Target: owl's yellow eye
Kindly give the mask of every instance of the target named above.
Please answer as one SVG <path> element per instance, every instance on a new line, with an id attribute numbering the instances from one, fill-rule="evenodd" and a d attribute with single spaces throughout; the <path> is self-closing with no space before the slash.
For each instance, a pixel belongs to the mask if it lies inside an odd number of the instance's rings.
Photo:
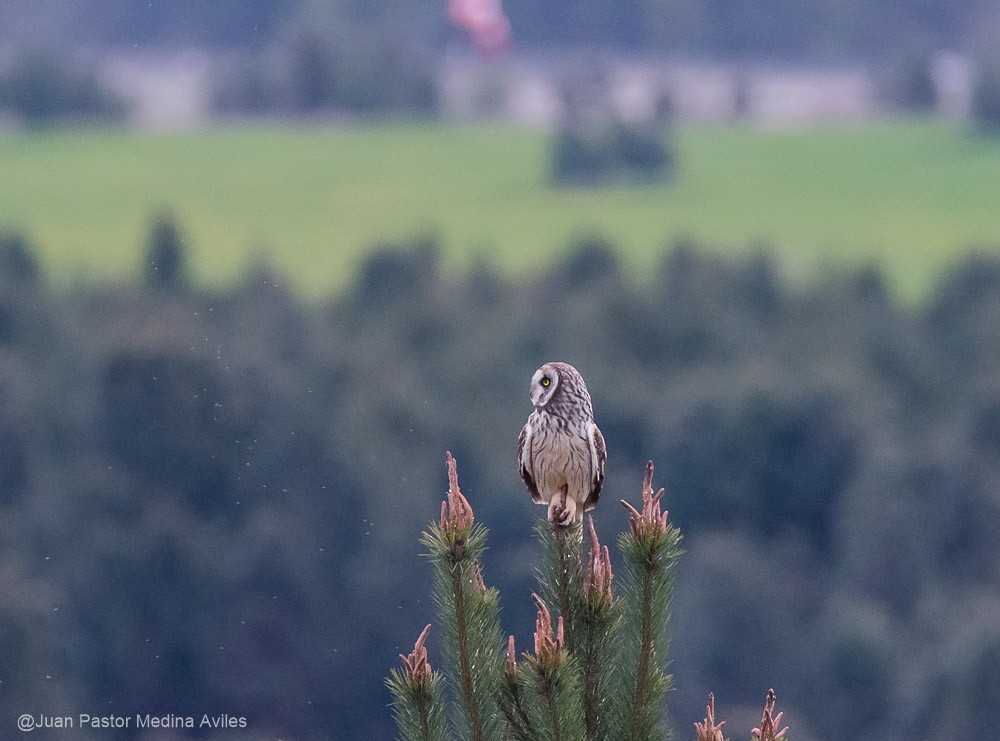
<path id="1" fill-rule="evenodd" d="M 541 380 L 541 384 L 543 388 L 547 388 L 550 386 L 551 382 L 550 378 L 546 376 L 544 376 Z"/>

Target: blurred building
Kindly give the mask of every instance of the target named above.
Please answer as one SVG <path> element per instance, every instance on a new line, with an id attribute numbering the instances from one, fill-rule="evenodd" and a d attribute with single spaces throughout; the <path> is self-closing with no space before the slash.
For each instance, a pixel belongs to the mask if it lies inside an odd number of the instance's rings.
<path id="1" fill-rule="evenodd" d="M 113 54 L 106 58 L 102 66 L 102 77 L 105 84 L 130 104 L 132 123 L 143 129 L 162 131 L 184 130 L 196 127 L 204 122 L 211 114 L 212 78 L 213 67 L 211 58 L 201 50 L 190 49 L 177 52 L 143 52 L 127 54 Z"/>
<path id="2" fill-rule="evenodd" d="M 780 123 L 796 124 L 865 119 L 881 109 L 872 72 L 865 69 L 806 69 L 634 60 L 597 61 L 590 65 L 599 82 L 589 84 L 602 99 L 594 103 L 629 121 L 668 113 L 678 119 L 701 121 L 743 119 L 769 124 Z M 568 89 L 578 83 L 581 73 L 579 60 L 523 57 L 485 63 L 467 58 L 448 58 L 442 66 L 440 91 L 443 116 L 456 120 L 500 118 L 523 124 L 547 126 L 556 122 L 562 112 Z"/>
<path id="3" fill-rule="evenodd" d="M 973 66 L 966 57 L 951 53 L 944 53 L 936 56 L 932 62 L 930 71 L 936 94 L 938 113 L 946 118 L 963 120 L 969 116 L 972 102 Z"/>
<path id="4" fill-rule="evenodd" d="M 583 69 L 590 68 L 590 88 L 599 98 L 592 105 L 605 108 L 623 120 L 635 120 L 668 113 L 680 120 L 721 121 L 739 119 L 766 126 L 811 125 L 864 120 L 890 109 L 873 70 L 863 67 L 783 67 L 629 59 L 586 61 L 574 58 L 520 56 L 486 62 L 462 56 L 447 57 L 441 67 L 440 90 L 442 116 L 457 121 L 500 119 L 531 126 L 551 126 L 561 117 L 568 88 L 578 85 Z M 969 116 L 973 68 L 967 57 L 944 52 L 932 60 L 931 69 L 938 115 L 960 121 Z"/>
<path id="5" fill-rule="evenodd" d="M 865 120 L 888 109 L 872 70 L 864 67 L 835 68 L 756 66 L 630 58 L 584 58 L 572 55 L 513 55 L 485 60 L 466 54 L 445 54 L 438 72 L 439 113 L 447 121 L 497 120 L 534 127 L 553 127 L 565 113 L 568 100 L 578 107 L 583 99 L 589 107 L 619 120 L 642 120 L 661 116 L 692 121 L 746 121 L 764 126 L 801 126 Z M 145 52 L 111 54 L 101 65 L 103 82 L 130 104 L 133 124 L 149 130 L 179 130 L 199 126 L 211 118 L 213 92 L 221 64 L 200 50 L 167 53 Z M 931 69 L 939 115 L 957 121 L 968 116 L 971 96 L 972 64 L 962 56 L 945 53 L 934 58 Z"/>

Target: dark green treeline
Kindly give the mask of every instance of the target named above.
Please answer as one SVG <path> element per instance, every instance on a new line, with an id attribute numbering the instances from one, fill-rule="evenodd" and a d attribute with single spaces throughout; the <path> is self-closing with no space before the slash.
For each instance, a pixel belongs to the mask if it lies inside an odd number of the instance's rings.
<path id="1" fill-rule="evenodd" d="M 805 285 L 784 280 L 767 254 L 731 260 L 692 245 L 675 244 L 641 284 L 620 267 L 614 248 L 595 239 L 578 244 L 536 276 L 513 282 L 483 264 L 460 272 L 447 267 L 432 239 L 377 249 L 366 258 L 344 294 L 306 304 L 264 267 L 229 290 L 193 288 L 167 226 L 158 225 L 144 284 L 50 288 L 23 238 L 0 238 L 0 728 L 11 728 L 20 713 L 222 714 L 248 717 L 247 738 L 390 738 L 393 730 L 383 678 L 431 616 L 429 567 L 413 548 L 446 489 L 442 463 L 446 448 L 461 462 L 463 490 L 492 534 L 484 568 L 511 603 L 502 605 L 503 628 L 530 645 L 535 516 L 513 464 L 517 434 L 529 411 L 527 383 L 538 364 L 556 358 L 574 363 L 587 378 L 610 455 L 604 499 L 594 514 L 606 542 L 627 524 L 617 499 L 631 495 L 647 459 L 655 460 L 671 518 L 686 534 L 671 626 L 671 719 L 684 739 L 711 689 L 736 728 L 740 704 L 759 710 L 760 686 L 775 686 L 800 738 L 939 739 L 1000 735 L 1000 496 L 1000 261 L 972 257 L 954 268 L 918 308 L 897 304 L 875 268 L 828 274 Z"/>

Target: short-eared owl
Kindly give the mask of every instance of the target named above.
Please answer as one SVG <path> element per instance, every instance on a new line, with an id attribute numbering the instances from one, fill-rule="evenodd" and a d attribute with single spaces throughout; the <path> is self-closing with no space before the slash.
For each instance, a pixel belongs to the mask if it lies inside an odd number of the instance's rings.
<path id="1" fill-rule="evenodd" d="M 594 421 L 591 398 L 581 375 L 573 366 L 562 362 L 550 362 L 540 366 L 531 379 L 530 398 L 535 408 L 521 431 L 518 442 L 518 461 L 520 474 L 534 502 L 548 504 L 548 518 L 550 522 L 566 526 L 581 520 L 584 512 L 593 508 L 597 503 L 604 478 L 606 455 L 605 443 L 601 432 Z"/>

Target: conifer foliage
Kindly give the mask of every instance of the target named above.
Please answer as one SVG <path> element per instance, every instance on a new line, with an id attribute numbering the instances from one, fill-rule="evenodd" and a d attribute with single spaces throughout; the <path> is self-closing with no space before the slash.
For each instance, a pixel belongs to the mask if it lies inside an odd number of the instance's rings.
<path id="1" fill-rule="evenodd" d="M 617 539 L 625 568 L 617 590 L 608 546 L 602 546 L 589 516 L 587 524 L 589 548 L 584 554 L 582 525 L 559 527 L 543 521 L 535 529 L 545 555 L 538 572 L 539 594 L 532 594 L 537 610 L 533 649 L 519 655 L 512 634 L 504 645 L 499 620 L 499 593 L 485 584 L 481 559 L 488 534 L 459 488 L 456 462 L 449 452 L 446 456 L 449 488 L 439 520 L 431 523 L 421 541 L 434 569 L 434 597 L 443 636 L 443 674 L 431 669 L 425 644 L 432 626 L 425 627 L 409 656 L 401 655 L 402 667 L 392 670 L 387 680 L 400 741 L 664 741 L 670 737 L 664 722 L 665 696 L 672 683 L 667 671 L 667 627 L 681 535 L 661 507 L 662 489 L 653 493 L 653 462 L 647 462 L 640 509 L 623 500 L 630 528 Z M 753 731 L 755 738 L 768 741 L 786 740 L 787 729 L 775 732 L 782 715 L 772 718 L 776 695 L 770 690 L 760 728 Z M 698 741 L 723 741 L 722 722 L 715 724 L 714 697 L 710 695 L 705 722 L 694 724 Z M 448 687 L 454 712 L 449 713 L 443 685 Z"/>

